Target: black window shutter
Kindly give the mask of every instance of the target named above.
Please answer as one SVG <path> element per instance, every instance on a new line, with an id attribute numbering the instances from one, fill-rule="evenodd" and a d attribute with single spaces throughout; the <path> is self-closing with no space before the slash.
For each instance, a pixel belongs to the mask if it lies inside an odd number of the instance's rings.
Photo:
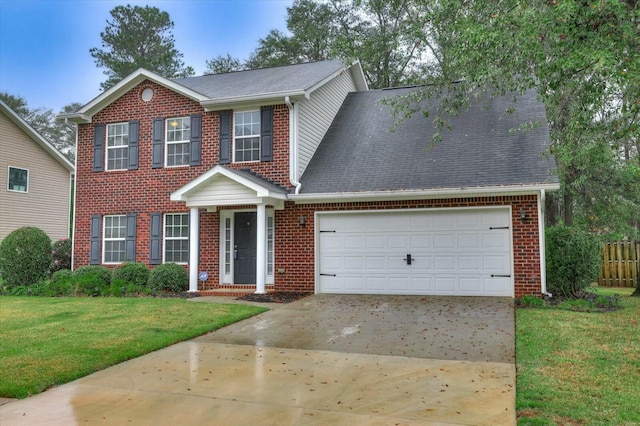
<path id="1" fill-rule="evenodd" d="M 261 131 L 260 154 L 260 161 L 273 161 L 273 107 L 261 107 Z"/>
<path id="2" fill-rule="evenodd" d="M 94 124 L 94 142 L 93 165 L 93 172 L 100 172 L 104 171 L 104 162 L 105 140 L 105 124 Z"/>
<path id="3" fill-rule="evenodd" d="M 219 114 L 220 119 L 219 132 L 219 142 L 220 146 L 219 151 L 219 164 L 227 164 L 231 162 L 231 111 L 220 111 Z"/>
<path id="4" fill-rule="evenodd" d="M 164 118 L 153 118 L 152 139 L 152 168 L 162 168 L 164 161 L 163 143 L 164 135 Z"/>
<path id="5" fill-rule="evenodd" d="M 152 213 L 150 216 L 151 229 L 150 232 L 150 256 L 149 263 L 152 265 L 156 265 L 162 263 L 162 255 L 161 251 L 162 245 L 162 213 Z"/>
<path id="6" fill-rule="evenodd" d="M 134 212 L 126 215 L 126 225 L 125 248 L 125 260 L 131 262 L 136 262 L 136 222 L 137 216 Z"/>
<path id="7" fill-rule="evenodd" d="M 90 256 L 89 263 L 93 265 L 99 265 L 101 262 L 101 215 L 92 215 L 90 221 Z"/>
<path id="8" fill-rule="evenodd" d="M 133 170 L 138 169 L 139 145 L 139 121 L 130 121 L 129 124 L 129 141 L 128 150 L 129 148 L 128 157 L 128 169 Z"/>
<path id="9" fill-rule="evenodd" d="M 202 115 L 193 115 L 190 117 L 191 121 L 191 129 L 190 152 L 190 166 L 197 166 L 201 165 L 201 137 L 202 119 Z"/>

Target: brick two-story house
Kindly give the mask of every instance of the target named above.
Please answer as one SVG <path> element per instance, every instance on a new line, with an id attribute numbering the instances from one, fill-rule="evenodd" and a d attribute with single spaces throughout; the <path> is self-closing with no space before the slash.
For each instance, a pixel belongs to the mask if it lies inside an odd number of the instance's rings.
<path id="1" fill-rule="evenodd" d="M 368 91 L 359 62 L 346 66 L 336 60 L 273 68 L 171 80 L 140 69 L 72 114 L 60 117 L 78 125 L 76 200 L 73 265 L 99 264 L 114 265 L 127 261 L 145 262 L 152 267 L 164 262 L 177 262 L 189 269 L 189 291 L 219 288 L 255 288 L 257 292 L 285 290 L 314 292 L 517 296 L 544 292 L 543 208 L 545 191 L 558 189 L 553 159 L 543 155 L 550 142 L 543 108 L 531 92 L 520 97 L 514 114 L 506 114 L 511 97 L 487 99 L 451 118 L 452 130 L 442 132 L 443 140 L 430 149 L 435 130 L 432 121 L 420 113 L 394 127 L 395 119 L 381 100 L 418 89 Z M 530 131 L 513 131 L 521 123 L 539 121 L 541 125 Z M 204 283 L 198 278 L 203 270 L 209 277 Z"/>

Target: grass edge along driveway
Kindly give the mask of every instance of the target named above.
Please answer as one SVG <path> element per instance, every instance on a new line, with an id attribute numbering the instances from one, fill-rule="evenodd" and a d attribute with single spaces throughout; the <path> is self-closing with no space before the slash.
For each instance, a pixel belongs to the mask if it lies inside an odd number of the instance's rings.
<path id="1" fill-rule="evenodd" d="M 598 294 L 622 294 L 621 301 L 622 309 L 616 311 L 587 313 L 557 309 L 517 308 L 516 315 L 517 413 L 519 426 L 564 425 L 640 425 L 640 324 L 640 297 L 628 297 L 634 289 L 615 289 L 597 288 Z"/>
<path id="2" fill-rule="evenodd" d="M 265 308 L 239 304 L 224 304 L 194 303 L 181 299 L 123 298 L 55 298 L 2 296 L 0 300 L 0 397 L 22 398 L 39 393 L 53 386 L 68 382 L 121 362 L 206 333 L 265 311 Z"/>

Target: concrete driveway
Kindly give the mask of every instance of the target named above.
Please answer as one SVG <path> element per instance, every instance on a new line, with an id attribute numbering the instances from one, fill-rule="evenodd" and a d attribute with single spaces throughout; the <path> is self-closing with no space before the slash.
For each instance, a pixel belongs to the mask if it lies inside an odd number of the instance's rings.
<path id="1" fill-rule="evenodd" d="M 451 298 L 445 297 L 316 295 L 291 303 L 209 334 L 115 366 L 25 400 L 11 402 L 0 407 L 0 425 L 73 424 L 197 425 L 240 424 L 280 425 L 295 424 L 344 424 L 515 425 L 514 300 L 506 298 Z"/>

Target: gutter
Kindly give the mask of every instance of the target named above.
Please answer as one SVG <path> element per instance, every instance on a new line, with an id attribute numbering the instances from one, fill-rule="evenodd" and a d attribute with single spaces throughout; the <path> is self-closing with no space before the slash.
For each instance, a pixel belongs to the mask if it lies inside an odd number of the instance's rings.
<path id="1" fill-rule="evenodd" d="M 301 189 L 302 184 L 297 179 L 297 170 L 298 154 L 297 149 L 298 145 L 297 136 L 297 109 L 291 101 L 290 96 L 285 96 L 285 103 L 290 111 L 289 122 L 289 172 L 290 170 L 289 177 L 291 183 L 295 188 L 294 194 L 298 195 Z"/>
<path id="2" fill-rule="evenodd" d="M 498 186 L 466 188 L 468 187 L 454 188 L 448 188 L 424 190 L 400 190 L 378 191 L 349 192 L 327 193 L 289 194 L 288 199 L 299 204 L 352 201 L 376 201 L 399 200 L 418 199 L 455 198 L 459 197 L 528 195 L 536 195 L 543 191 L 553 191 L 559 189 L 559 184 L 554 183 L 552 184 L 524 185 Z"/>

